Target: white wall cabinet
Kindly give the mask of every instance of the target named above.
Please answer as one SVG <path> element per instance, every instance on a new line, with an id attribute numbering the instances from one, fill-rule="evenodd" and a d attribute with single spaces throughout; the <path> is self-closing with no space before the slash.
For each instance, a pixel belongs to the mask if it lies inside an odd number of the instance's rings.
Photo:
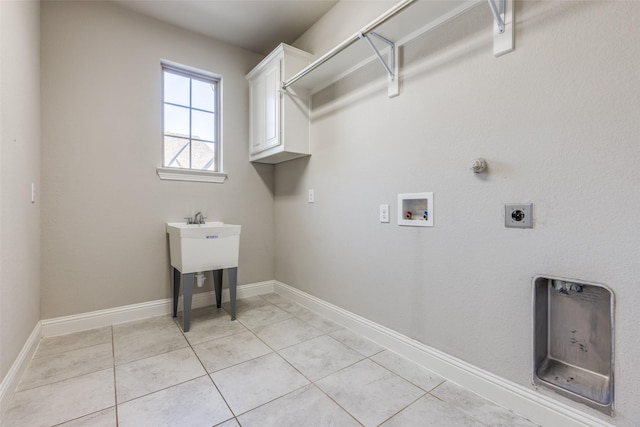
<path id="1" fill-rule="evenodd" d="M 310 97 L 308 91 L 291 89 L 283 90 L 281 82 L 291 77 L 309 64 L 314 57 L 306 52 L 284 44 L 280 44 L 246 76 L 250 86 L 250 161 L 274 164 L 301 157 L 310 155 L 309 128 L 309 107 Z"/>

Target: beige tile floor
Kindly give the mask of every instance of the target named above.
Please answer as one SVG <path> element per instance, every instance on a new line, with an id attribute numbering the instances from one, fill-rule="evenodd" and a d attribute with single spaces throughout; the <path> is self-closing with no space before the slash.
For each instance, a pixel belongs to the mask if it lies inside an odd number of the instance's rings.
<path id="1" fill-rule="evenodd" d="M 237 321 L 231 322 L 226 310 L 209 307 L 193 310 L 191 331 L 183 334 L 180 319 L 163 316 L 62 336 L 43 339 L 3 417 L 1 425 L 9 427 L 62 426 L 221 426 L 225 427 L 252 426 L 451 426 L 534 426 L 530 422 L 408 361 L 364 338 L 276 294 L 238 300 Z"/>

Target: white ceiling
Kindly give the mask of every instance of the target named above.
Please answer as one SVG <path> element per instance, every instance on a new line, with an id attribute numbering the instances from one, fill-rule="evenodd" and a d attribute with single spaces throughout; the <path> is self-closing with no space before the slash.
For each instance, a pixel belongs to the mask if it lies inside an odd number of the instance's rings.
<path id="1" fill-rule="evenodd" d="M 112 0 L 125 7 L 155 18 L 265 55 L 282 42 L 291 43 L 296 39 L 332 7 L 336 4 L 338 0 Z"/>

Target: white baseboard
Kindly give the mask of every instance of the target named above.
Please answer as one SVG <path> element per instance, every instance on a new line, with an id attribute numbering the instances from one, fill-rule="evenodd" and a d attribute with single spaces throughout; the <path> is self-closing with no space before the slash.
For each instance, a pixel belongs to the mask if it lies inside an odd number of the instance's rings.
<path id="1" fill-rule="evenodd" d="M 38 322 L 34 328 L 8 372 L 0 384 L 0 414 L 3 414 L 7 407 L 11 398 L 31 360 L 36 351 L 40 341 L 41 335 L 41 322 Z"/>
<path id="2" fill-rule="evenodd" d="M 534 422 L 544 426 L 603 426 L 612 427 L 612 425 L 589 414 L 582 412 L 555 399 L 507 380 L 389 329 L 285 284 L 275 281 L 274 292 L 292 300 L 342 325 L 388 349 L 405 357 L 447 379 L 527 418 Z"/>
<path id="3" fill-rule="evenodd" d="M 48 337 L 60 335 L 132 321 L 144 319 L 150 317 L 164 315 L 172 313 L 172 298 L 159 300 L 91 312 L 43 320 L 41 322 L 42 326 L 41 337 Z M 237 286 L 237 298 L 240 299 L 273 292 L 275 281 L 267 281 L 251 284 Z M 208 306 L 215 304 L 215 291 L 193 294 L 192 308 L 196 308 Z M 223 289 L 222 302 L 230 301 L 229 289 Z M 178 304 L 178 309 L 182 310 L 182 296 Z"/>

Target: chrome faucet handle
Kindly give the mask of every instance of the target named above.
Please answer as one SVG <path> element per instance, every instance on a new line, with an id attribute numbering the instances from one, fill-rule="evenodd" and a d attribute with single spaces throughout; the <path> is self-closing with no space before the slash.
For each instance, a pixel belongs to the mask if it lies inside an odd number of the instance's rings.
<path id="1" fill-rule="evenodd" d="M 185 220 L 187 220 L 187 224 L 194 224 L 194 219 L 191 217 L 184 217 Z"/>

